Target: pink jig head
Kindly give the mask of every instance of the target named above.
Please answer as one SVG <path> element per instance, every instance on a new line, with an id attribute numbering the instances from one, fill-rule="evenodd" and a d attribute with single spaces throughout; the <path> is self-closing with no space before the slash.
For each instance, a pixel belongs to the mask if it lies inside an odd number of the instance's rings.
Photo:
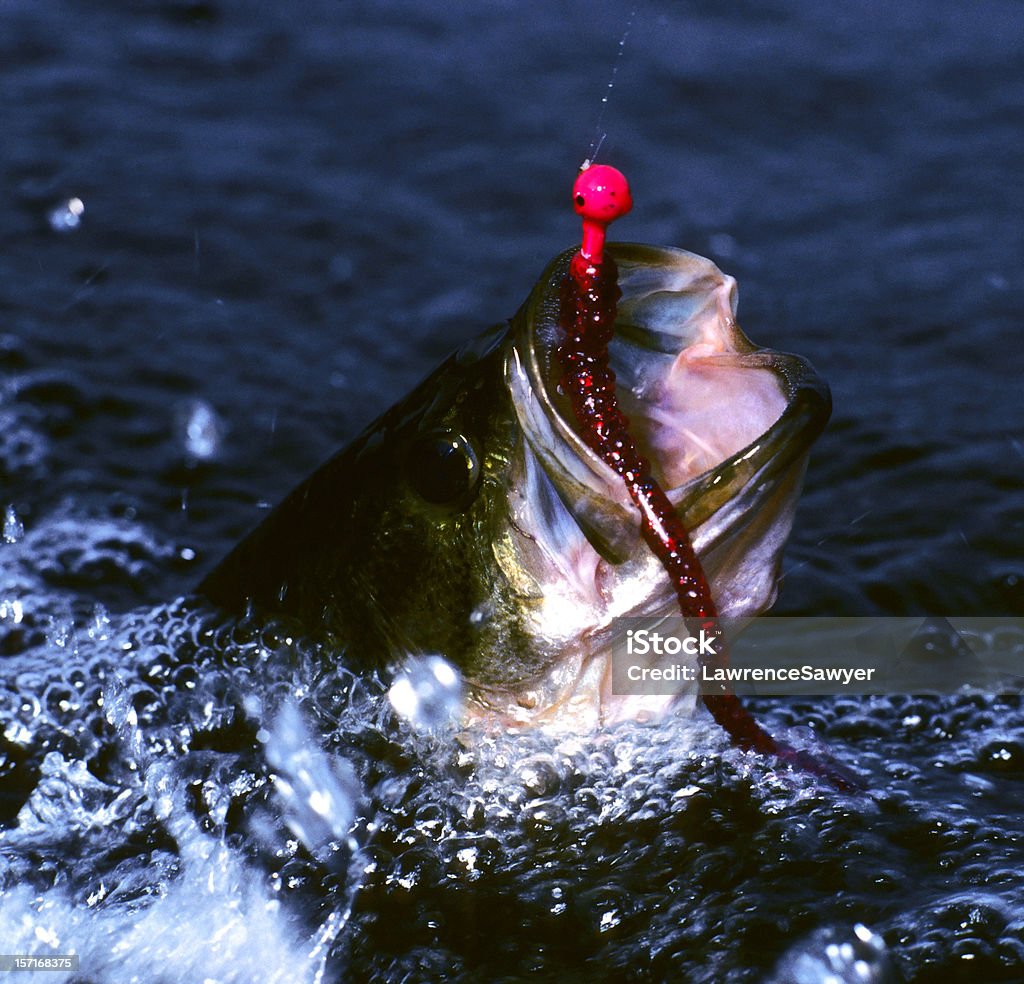
<path id="1" fill-rule="evenodd" d="M 613 221 L 629 212 L 633 204 L 627 180 L 619 170 L 608 165 L 590 165 L 581 170 L 574 184 L 573 197 L 575 211 L 583 217 L 583 236 L 581 250 L 573 260 L 572 273 L 577 280 L 589 268 L 597 268 L 602 263 L 606 228 Z"/>

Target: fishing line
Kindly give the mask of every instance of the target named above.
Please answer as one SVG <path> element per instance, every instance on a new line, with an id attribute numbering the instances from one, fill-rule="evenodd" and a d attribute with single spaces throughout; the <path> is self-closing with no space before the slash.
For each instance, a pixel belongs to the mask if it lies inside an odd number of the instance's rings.
<path id="1" fill-rule="evenodd" d="M 618 43 L 618 49 L 614 59 L 610 76 L 605 93 L 601 100 L 601 106 L 596 126 L 595 134 L 586 158 L 581 166 L 581 170 L 585 170 L 594 163 L 606 137 L 606 133 L 603 128 L 605 115 L 611 94 L 613 90 L 627 40 L 631 31 L 637 8 L 635 3 L 630 11 L 624 31 Z"/>

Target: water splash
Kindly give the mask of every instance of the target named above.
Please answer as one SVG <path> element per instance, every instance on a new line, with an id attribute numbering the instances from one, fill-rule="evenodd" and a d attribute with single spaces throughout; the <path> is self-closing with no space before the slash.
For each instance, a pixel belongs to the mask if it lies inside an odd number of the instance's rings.
<path id="1" fill-rule="evenodd" d="M 307 959 L 314 971 L 313 980 L 317 984 L 327 977 L 329 960 L 335 972 L 339 956 L 335 947 L 349 922 L 354 904 L 368 866 L 352 831 L 356 816 L 356 807 L 364 795 L 352 764 L 336 756 L 330 756 L 321 749 L 316 738 L 309 732 L 296 705 L 288 700 L 280 710 L 271 732 L 265 739 L 267 760 L 275 770 L 273 778 L 275 791 L 284 808 L 284 821 L 315 860 L 344 879 L 339 905 L 335 904 L 319 929 Z"/>
<path id="2" fill-rule="evenodd" d="M 327 862 L 343 846 L 354 852 L 358 846 L 350 833 L 355 816 L 356 806 L 363 792 L 351 764 L 337 757 L 330 757 L 319 748 L 316 739 L 307 729 L 295 704 L 287 701 L 279 712 L 273 727 L 265 742 L 268 761 L 275 770 L 274 786 L 286 810 L 285 817 L 288 826 L 315 858 Z"/>
<path id="3" fill-rule="evenodd" d="M 454 736 L 426 726 L 458 716 L 458 675 L 438 656 L 411 660 L 387 687 L 371 675 L 351 677 L 341 654 L 294 643 L 281 625 L 225 621 L 180 602 L 133 614 L 103 614 L 80 591 L 74 645 L 39 640 L 6 659 L 0 695 L 5 728 L 3 805 L 18 806 L 0 832 L 0 935 L 17 952 L 41 952 L 47 939 L 80 956 L 82 971 L 99 984 L 152 979 L 138 969 L 159 967 L 167 982 L 250 981 L 313 984 L 342 979 L 479 980 L 562 972 L 608 960 L 648 960 L 657 979 L 764 979 L 782 949 L 794 947 L 777 970 L 776 984 L 819 978 L 782 976 L 800 960 L 839 979 L 880 984 L 879 962 L 850 935 L 857 920 L 898 943 L 885 956 L 902 970 L 926 959 L 947 971 L 965 947 L 980 956 L 1012 943 L 1021 920 L 1019 851 L 1009 821 L 997 825 L 962 806 L 997 797 L 1006 818 L 1018 816 L 1021 708 L 992 708 L 966 698 L 821 702 L 813 708 L 815 727 L 833 742 L 855 742 L 870 771 L 892 770 L 886 787 L 852 807 L 709 736 L 700 721 L 671 719 L 656 728 L 630 723 L 589 736 L 477 731 Z M 21 632 L 41 631 L 71 600 L 51 589 L 45 599 L 21 563 L 66 572 L 55 560 L 72 546 L 116 537 L 119 544 L 149 542 L 143 527 L 38 520 L 17 548 L 0 592 L 27 599 Z M 950 893 L 949 880 L 969 844 L 987 852 L 964 877 L 1004 879 L 1002 903 L 994 890 Z M 499 911 L 503 929 L 481 942 L 466 913 Z M 919 789 L 945 777 L 951 809 L 920 802 Z M 808 709 L 773 703 L 777 727 L 807 722 Z M 104 554 L 124 573 L 139 559 L 119 546 Z M 920 746 L 909 745 L 899 721 L 919 718 Z M 796 911 L 804 915 L 775 938 L 764 932 Z M 177 556 L 155 543 L 144 568 Z M 813 883 L 792 876 L 805 858 L 813 858 Z M 708 838 L 709 818 L 718 812 L 733 819 Z M 850 887 L 840 898 L 819 888 L 839 882 Z"/>

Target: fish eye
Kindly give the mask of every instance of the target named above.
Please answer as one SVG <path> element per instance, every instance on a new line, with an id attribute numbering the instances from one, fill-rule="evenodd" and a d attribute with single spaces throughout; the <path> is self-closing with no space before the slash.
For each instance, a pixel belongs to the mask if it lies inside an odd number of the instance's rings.
<path id="1" fill-rule="evenodd" d="M 406 463 L 408 480 L 414 489 L 425 501 L 434 505 L 453 506 L 461 505 L 478 487 L 481 471 L 478 457 L 471 443 L 462 435 L 450 430 L 442 430 L 419 436 L 410 447 Z"/>

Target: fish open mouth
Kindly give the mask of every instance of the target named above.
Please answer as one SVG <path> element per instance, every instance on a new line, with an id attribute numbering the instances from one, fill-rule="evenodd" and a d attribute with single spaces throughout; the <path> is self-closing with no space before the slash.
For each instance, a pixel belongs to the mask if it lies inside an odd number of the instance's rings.
<path id="1" fill-rule="evenodd" d="M 782 547 L 789 532 L 810 446 L 830 416 L 829 389 L 804 358 L 754 346 L 736 323 L 737 284 L 710 261 L 684 250 L 614 243 L 608 247 L 618 266 L 620 292 L 615 337 L 609 347 L 620 407 L 630 421 L 630 431 L 691 534 L 723 617 L 755 615 L 774 601 Z M 574 633 L 580 630 L 579 612 L 589 605 L 593 650 L 607 650 L 606 629 L 616 615 L 671 615 L 676 607 L 670 583 L 639 537 L 639 515 L 620 478 L 585 444 L 568 398 L 560 391 L 561 368 L 556 352 L 564 334 L 559 322 L 562 286 L 573 250 L 553 260 L 518 317 L 506 375 L 527 444 L 530 516 L 518 517 L 519 526 L 529 528 L 534 550 L 545 554 L 572 590 L 562 609 L 575 608 Z M 561 508 L 535 505 L 556 495 Z M 559 635 L 554 618 L 541 631 Z M 553 577 L 546 592 L 561 593 Z"/>

